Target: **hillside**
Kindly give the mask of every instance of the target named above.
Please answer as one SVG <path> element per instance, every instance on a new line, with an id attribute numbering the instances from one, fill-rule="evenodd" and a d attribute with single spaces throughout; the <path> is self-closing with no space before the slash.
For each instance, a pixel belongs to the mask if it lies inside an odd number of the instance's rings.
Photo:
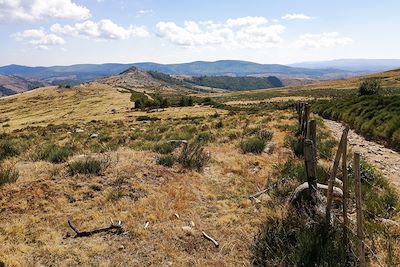
<path id="1" fill-rule="evenodd" d="M 28 91 L 36 88 L 45 86 L 46 84 L 47 83 L 37 81 L 32 79 L 26 79 L 18 76 L 10 75 L 0 75 L 0 96 L 4 96 L 11 95 Z"/>
<path id="2" fill-rule="evenodd" d="M 117 64 L 119 63 L 97 64 L 80 64 L 68 66 L 36 67 L 32 67 L 17 65 L 11 65 L 0 67 L 0 74 L 7 75 L 18 75 L 26 78 L 30 78 L 39 80 L 54 84 L 65 84 L 67 83 L 76 84 L 93 80 L 103 77 L 112 75 L 116 75 L 131 67 L 137 67 L 144 70 L 161 72 L 166 74 L 175 75 L 206 76 L 261 76 L 265 77 L 269 76 L 306 78 L 321 79 L 334 79 L 364 74 L 367 72 L 349 71 L 331 68 L 317 69 L 292 67 L 278 64 L 260 64 L 252 62 L 235 60 L 223 60 L 214 62 L 198 61 L 189 63 L 175 64 L 141 63 Z"/>

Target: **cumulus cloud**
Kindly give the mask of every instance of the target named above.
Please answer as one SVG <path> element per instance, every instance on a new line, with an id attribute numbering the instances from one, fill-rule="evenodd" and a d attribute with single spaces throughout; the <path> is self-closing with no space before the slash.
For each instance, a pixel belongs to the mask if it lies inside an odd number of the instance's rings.
<path id="1" fill-rule="evenodd" d="M 125 28 L 116 24 L 112 21 L 108 19 L 104 19 L 97 22 L 94 22 L 89 20 L 81 23 L 77 23 L 73 25 L 65 25 L 55 24 L 51 26 L 50 30 L 55 33 L 71 36 L 82 36 L 90 38 L 99 39 L 104 39 L 125 40 L 131 37 L 144 37 L 150 35 L 144 26 L 136 26 L 130 25 L 129 27 Z"/>
<path id="2" fill-rule="evenodd" d="M 156 25 L 157 35 L 169 41 L 174 44 L 187 47 L 200 46 L 216 46 L 231 47 L 254 48 L 261 48 L 275 46 L 283 41 L 281 36 L 285 30 L 285 26 L 281 25 L 266 25 L 269 21 L 263 17 L 243 17 L 241 18 L 229 19 L 223 23 L 216 23 L 213 21 L 203 21 L 199 22 L 191 21 L 185 21 L 183 26 L 179 26 L 173 22 L 167 22 L 161 21 Z"/>
<path id="3" fill-rule="evenodd" d="M 282 15 L 282 19 L 287 20 L 309 20 L 313 18 L 311 17 L 301 13 L 290 13 L 292 14 L 287 14 L 283 16 Z"/>
<path id="4" fill-rule="evenodd" d="M 309 33 L 301 35 L 294 43 L 294 46 L 300 48 L 304 47 L 319 48 L 330 48 L 338 46 L 347 45 L 353 42 L 352 38 L 346 37 L 342 37 L 336 32 L 324 32 L 326 33 L 316 34 L 311 34 Z"/>
<path id="5" fill-rule="evenodd" d="M 13 36 L 17 41 L 26 41 L 31 44 L 40 49 L 48 49 L 50 45 L 51 46 L 54 46 L 61 45 L 65 44 L 65 40 L 59 36 L 55 35 L 57 34 L 48 33 L 42 28 L 38 29 L 31 29 L 20 32 L 15 33 Z"/>
<path id="6" fill-rule="evenodd" d="M 0 22 L 15 21 L 33 21 L 50 18 L 52 18 L 82 20 L 90 17 L 90 10 L 69 0 L 0 0 Z"/>

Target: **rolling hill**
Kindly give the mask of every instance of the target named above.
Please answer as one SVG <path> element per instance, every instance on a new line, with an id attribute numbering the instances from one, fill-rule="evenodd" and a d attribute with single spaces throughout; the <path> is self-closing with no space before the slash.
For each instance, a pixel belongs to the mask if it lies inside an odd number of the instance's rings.
<path id="1" fill-rule="evenodd" d="M 348 70 L 348 71 L 373 72 L 385 71 L 393 69 L 400 67 L 400 59 L 336 59 L 338 60 L 322 61 L 304 62 L 300 63 L 290 64 L 289 66 L 300 68 L 322 69 L 329 68 Z"/>
<path id="2" fill-rule="evenodd" d="M 68 66 L 36 67 L 32 67 L 17 65 L 11 65 L 0 67 L 0 74 L 7 75 L 18 75 L 26 78 L 30 78 L 54 84 L 75 84 L 94 80 L 103 77 L 118 74 L 127 69 L 134 66 L 145 70 L 156 71 L 172 75 L 209 76 L 261 76 L 265 77 L 269 76 L 306 78 L 321 79 L 333 79 L 365 74 L 366 72 L 349 71 L 331 68 L 321 69 L 311 69 L 294 67 L 276 64 L 260 64 L 246 61 L 230 60 L 223 60 L 212 62 L 198 61 L 189 63 L 177 64 L 161 64 L 148 62 L 142 63 L 120 64 L 116 63 L 102 64 L 80 64 Z"/>
<path id="3" fill-rule="evenodd" d="M 18 76 L 12 75 L 0 75 L 0 96 L 14 95 L 15 94 L 20 93 L 34 89 L 40 87 L 46 86 L 47 84 L 43 82 L 38 81 L 31 79 L 26 79 Z"/>

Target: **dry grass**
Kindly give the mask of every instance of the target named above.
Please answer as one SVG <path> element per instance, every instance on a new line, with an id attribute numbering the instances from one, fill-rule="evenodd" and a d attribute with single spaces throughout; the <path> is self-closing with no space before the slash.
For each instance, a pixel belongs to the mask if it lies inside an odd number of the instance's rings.
<path id="1" fill-rule="evenodd" d="M 260 206 L 248 200 L 248 196 L 264 185 L 274 171 L 274 165 L 284 162 L 288 155 L 283 145 L 285 133 L 275 128 L 273 123 L 265 122 L 262 115 L 225 115 L 226 111 L 205 107 L 173 108 L 149 115 L 161 117 L 161 121 L 140 123 L 133 119 L 126 119 L 130 96 L 106 87 L 84 87 L 61 92 L 53 88 L 40 90 L 13 98 L 6 98 L 1 106 L 3 116 L 7 116 L 12 129 L 21 129 L 25 126 L 67 123 L 71 124 L 51 133 L 50 128 L 28 128 L 20 130 L 17 134 L 24 135 L 33 134 L 26 153 L 6 159 L 5 164 L 13 164 L 20 174 L 16 183 L 3 185 L 0 192 L 0 259 L 8 266 L 128 266 L 208 266 L 212 265 L 229 266 L 250 265 L 251 252 L 250 248 L 254 237 L 267 215 L 275 213 L 264 201 Z M 76 152 L 67 162 L 72 162 L 85 156 L 79 154 L 93 154 L 88 147 L 92 143 L 118 140 L 122 138 L 118 151 L 108 152 L 112 162 L 102 175 L 68 174 L 67 163 L 55 164 L 43 161 L 33 162 L 28 155 L 44 142 L 52 142 L 60 145 L 74 143 Z M 213 138 L 204 147 L 210 153 L 211 159 L 201 172 L 184 169 L 179 163 L 170 168 L 159 165 L 156 161 L 158 155 L 150 149 L 157 143 L 177 134 L 192 134 L 193 140 L 200 131 L 208 131 Z M 251 121 L 249 127 L 274 131 L 273 141 L 278 146 L 272 154 L 242 155 L 239 148 L 239 136 L 247 119 Z M 70 218 L 81 231 L 110 225 L 110 219 L 121 220 L 127 233 L 121 236 L 101 234 L 86 238 L 64 238 L 71 230 L 66 223 Z M 277 111 L 268 115 L 274 119 L 293 123 L 283 112 Z M 202 237 L 203 230 L 220 242 L 220 248 L 215 248 L 211 242 Z M 67 131 L 78 126 L 86 131 L 83 136 Z M 91 139 L 84 136 L 96 130 L 100 130 L 98 139 Z M 202 117 L 196 121 L 175 119 L 189 117 Z M 234 140 L 228 135 L 232 132 L 240 133 Z M 183 230 L 182 226 L 192 226 L 192 231 Z M 220 115 L 209 118 L 205 116 L 216 112 Z M 147 144 L 139 149 L 136 143 Z M 111 114 L 110 109 L 116 109 L 116 114 Z M 223 126 L 215 127 L 222 120 Z M 143 113 L 133 112 L 134 116 Z M 100 121 L 91 123 L 93 119 Z M 135 150 L 128 148 L 134 146 Z"/>
<path id="2" fill-rule="evenodd" d="M 170 108 L 164 111 L 160 110 L 149 114 L 145 112 L 137 111 L 131 111 L 130 93 L 122 93 L 117 89 L 110 86 L 96 83 L 86 84 L 68 89 L 60 89 L 53 87 L 37 89 L 20 95 L 4 98 L 0 98 L 0 125 L 2 121 L 3 130 L 8 131 L 24 128 L 30 126 L 45 126 L 49 124 L 59 124 L 63 123 L 74 124 L 79 124 L 95 120 L 104 121 L 127 120 L 134 121 L 137 116 L 149 115 L 162 118 L 179 118 L 187 116 L 205 116 L 213 114 L 217 111 L 210 107 L 196 106 L 192 107 Z"/>

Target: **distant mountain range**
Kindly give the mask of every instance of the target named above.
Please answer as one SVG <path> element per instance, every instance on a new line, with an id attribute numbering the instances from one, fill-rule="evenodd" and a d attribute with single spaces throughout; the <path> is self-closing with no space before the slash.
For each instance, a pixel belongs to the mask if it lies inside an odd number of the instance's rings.
<path id="1" fill-rule="evenodd" d="M 116 63 L 102 64 L 82 64 L 67 66 L 37 67 L 32 67 L 17 65 L 11 65 L 0 67 L 0 74 L 7 75 L 16 75 L 55 84 L 84 82 L 111 75 L 117 74 L 133 66 L 145 70 L 158 71 L 166 74 L 175 75 L 206 76 L 271 76 L 329 79 L 343 78 L 358 75 L 365 74 L 367 71 L 352 71 L 330 68 L 325 68 L 319 69 L 288 66 L 276 64 L 260 64 L 246 61 L 230 60 L 222 60 L 213 62 L 198 61 L 189 63 L 175 64 L 162 64 L 147 62 L 143 63 L 121 64 Z"/>
<path id="2" fill-rule="evenodd" d="M 77 84 L 90 81 L 109 76 L 116 75 L 132 67 L 136 67 L 148 71 L 155 71 L 170 75 L 205 76 L 231 76 L 235 77 L 250 76 L 261 77 L 276 76 L 282 81 L 284 85 L 299 85 L 317 81 L 318 80 L 330 80 L 350 77 L 368 74 L 375 72 L 398 68 L 400 67 L 400 60 L 394 59 L 342 59 L 338 60 L 298 63 L 289 65 L 271 64 L 260 64 L 252 62 L 235 60 L 222 60 L 213 62 L 199 61 L 189 63 L 175 64 L 161 64 L 149 62 L 125 64 L 114 63 L 102 64 L 80 64 L 68 66 L 34 67 L 15 65 L 11 65 L 0 67 L 0 75 L 12 76 L 14 80 L 20 77 L 20 84 L 23 79 L 27 80 L 26 88 L 28 90 L 41 85 Z M 22 90 L 13 90 L 1 84 L 0 83 L 2 94 L 10 94 L 12 90 L 17 93 Z"/>
<path id="3" fill-rule="evenodd" d="M 299 68 L 324 69 L 328 68 L 339 69 L 350 71 L 369 72 L 376 72 L 390 70 L 400 68 L 400 59 L 336 59 L 338 60 L 324 61 L 307 62 L 291 64 L 288 66 Z"/>

